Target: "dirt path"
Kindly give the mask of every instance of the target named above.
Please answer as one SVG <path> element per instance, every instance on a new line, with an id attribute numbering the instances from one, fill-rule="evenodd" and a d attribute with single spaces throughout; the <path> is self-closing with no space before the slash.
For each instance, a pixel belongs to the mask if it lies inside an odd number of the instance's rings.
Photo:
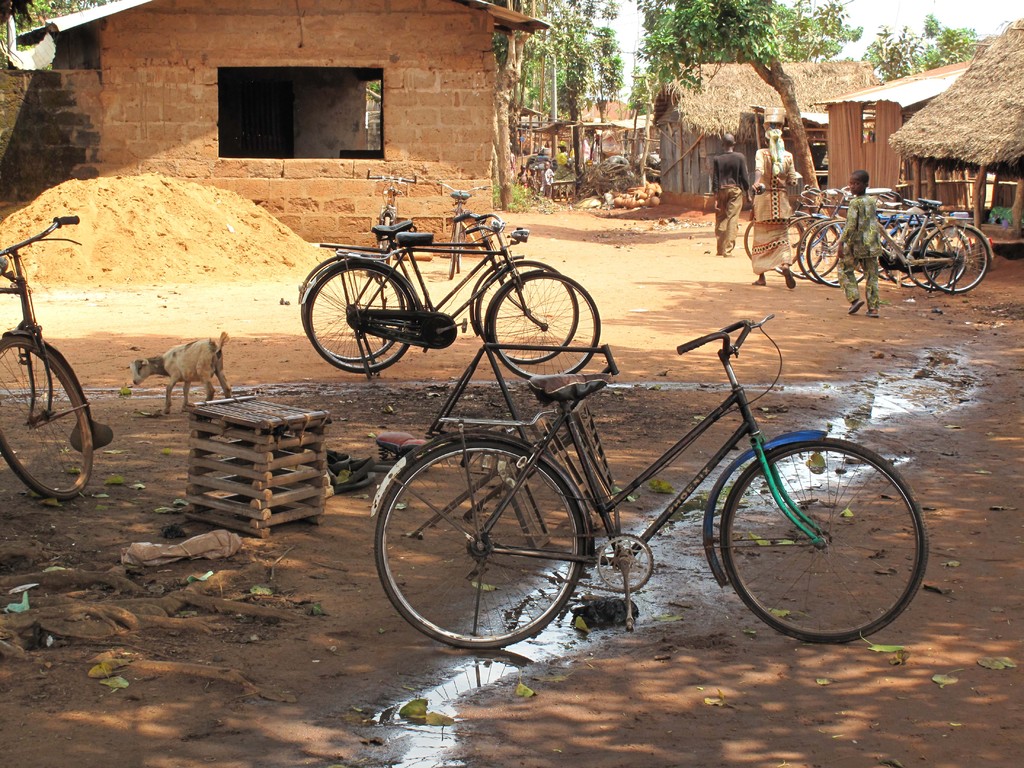
<path id="1" fill-rule="evenodd" d="M 238 393 L 332 412 L 331 446 L 361 457 L 373 451 L 371 434 L 386 429 L 422 429 L 436 411 L 443 385 L 459 374 L 476 350 L 475 338 L 460 338 L 448 351 L 414 352 L 370 382 L 328 367 L 312 350 L 299 325 L 296 287 L 309 265 L 300 260 L 271 279 L 248 284 L 200 270 L 187 284 L 37 287 L 35 303 L 47 336 L 70 360 L 118 439 L 99 456 L 90 495 L 57 509 L 32 501 L 6 468 L 0 468 L 0 589 L 43 580 L 31 593 L 34 611 L 65 611 L 65 623 L 29 622 L 9 640 L 31 648 L 0 662 L 0 716 L 10 765 L 127 768 L 436 765 L 745 766 L 1000 765 L 1020 742 L 1019 670 L 981 668 L 983 656 L 1024 660 L 1018 629 L 1024 614 L 1017 570 L 1019 547 L 1020 385 L 1024 263 L 1000 260 L 982 287 L 966 297 L 941 297 L 884 287 L 882 320 L 846 316 L 840 292 L 803 283 L 789 292 L 780 279 L 756 289 L 746 258 L 716 259 L 708 221 L 663 209 L 664 221 L 575 213 L 509 216 L 534 234 L 520 252 L 545 260 L 582 282 L 596 298 L 626 385 L 598 404 L 616 475 L 621 477 L 717 399 L 720 376 L 712 354 L 674 355 L 676 344 L 740 318 L 777 314 L 769 329 L 784 355 L 781 386 L 760 404 L 771 433 L 806 427 L 845 431 L 901 461 L 927 510 L 933 545 L 927 586 L 904 616 L 873 641 L 907 646 L 906 663 L 862 645 L 809 647 L 772 633 L 713 583 L 692 540 L 658 538 L 655 553 L 667 552 L 648 615 L 679 613 L 682 621 L 642 621 L 632 636 L 614 629 L 562 640 L 530 657 L 548 659 L 525 667 L 452 706 L 460 723 L 433 739 L 400 725 L 375 725 L 386 708 L 435 687 L 470 658 L 433 644 L 405 625 L 384 599 L 373 568 L 367 494 L 333 497 L 321 525 L 287 524 L 228 560 L 177 563 L 125 574 L 118 554 L 134 541 L 157 541 L 166 524 L 180 523 L 190 535 L 208 530 L 171 510 L 184 491 L 188 452 L 185 416 L 150 418 L 163 397 L 157 380 L 119 398 L 131 358 L 159 353 L 178 342 L 227 330 L 226 374 Z M 123 600 L 179 595 L 188 575 L 216 572 L 187 590 L 279 614 L 274 618 L 188 607 L 154 626 L 138 627 L 98 613 Z M 768 386 L 779 359 L 769 343 L 751 341 L 738 364 L 745 381 Z M 95 656 L 107 651 L 140 664 L 123 672 L 129 687 L 113 691 L 87 675 Z M 199 675 L 187 664 L 237 671 L 264 696 L 224 672 L 218 680 Z M 91 573 L 72 584 L 56 586 L 52 565 Z M 539 694 L 526 700 L 513 694 L 520 679 Z M 401 763 L 411 738 L 426 751 Z M 681 547 L 696 559 L 682 565 L 669 554 Z M 953 675 L 959 682 L 939 688 L 935 674 Z M 0 318 L 10 326 L 15 308 L 3 303 Z M 84 604 L 93 612 L 66 613 L 66 606 Z M 270 586 L 270 597 L 251 593 L 254 586 Z"/>

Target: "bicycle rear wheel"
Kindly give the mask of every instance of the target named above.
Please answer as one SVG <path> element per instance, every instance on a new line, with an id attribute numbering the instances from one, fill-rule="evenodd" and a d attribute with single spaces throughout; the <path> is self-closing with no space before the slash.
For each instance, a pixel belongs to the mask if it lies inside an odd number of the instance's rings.
<path id="1" fill-rule="evenodd" d="M 545 350 L 497 349 L 498 355 L 510 370 L 523 377 L 542 374 L 571 373 L 581 370 L 594 355 L 589 351 L 562 351 L 565 347 L 592 348 L 598 346 L 600 335 L 600 318 L 596 303 L 580 284 L 564 275 L 537 271 L 527 273 L 506 283 L 495 296 L 488 308 L 484 340 L 505 345 L 530 345 L 545 346 Z"/>
<path id="2" fill-rule="evenodd" d="M 921 511 L 908 484 L 891 464 L 876 453 L 846 441 L 827 439 L 781 446 L 769 452 L 767 458 L 778 474 L 782 489 L 820 529 L 824 546 L 816 547 L 776 505 L 759 462 L 751 463 L 739 477 L 726 501 L 721 521 L 721 544 L 724 566 L 735 591 L 755 615 L 778 631 L 807 642 L 847 642 L 866 636 L 889 624 L 909 605 L 922 581 L 927 562 L 927 537 Z"/>
<path id="3" fill-rule="evenodd" d="M 342 261 L 323 272 L 302 304 L 301 315 L 304 330 L 317 353 L 332 365 L 344 371 L 356 373 L 376 373 L 396 363 L 408 351 L 409 345 L 365 334 L 360 339 L 348 321 L 348 308 L 405 310 L 415 308 L 416 303 L 407 286 L 386 266 L 365 262 Z"/>
<path id="4" fill-rule="evenodd" d="M 85 397 L 74 373 L 60 355 L 40 350 L 32 339 L 21 337 L 8 337 L 0 341 L 0 450 L 12 471 L 31 489 L 44 497 L 68 500 L 78 495 L 90 480 L 93 463 L 93 444 Z M 71 435 L 77 430 L 80 451 L 71 445 Z"/>
<path id="5" fill-rule="evenodd" d="M 374 538 L 376 569 L 389 600 L 412 626 L 435 640 L 460 648 L 500 648 L 536 635 L 565 608 L 579 580 L 588 543 L 587 524 L 564 478 L 556 468 L 543 460 L 489 528 L 490 518 L 518 477 L 521 460 L 530 454 L 529 446 L 484 438 L 466 438 L 443 443 L 419 456 L 392 481 L 381 505 Z"/>

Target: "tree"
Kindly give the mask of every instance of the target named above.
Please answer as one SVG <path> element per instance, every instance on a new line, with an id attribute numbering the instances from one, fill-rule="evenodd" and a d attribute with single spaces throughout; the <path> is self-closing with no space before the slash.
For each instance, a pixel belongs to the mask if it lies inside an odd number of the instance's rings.
<path id="1" fill-rule="evenodd" d="M 512 203 L 514 179 L 512 171 L 511 137 L 516 134 L 511 125 L 513 118 L 518 125 L 518 111 L 511 108 L 515 94 L 518 90 L 523 64 L 523 54 L 529 35 L 523 32 L 495 33 L 494 46 L 497 67 L 495 83 L 495 108 L 493 128 L 496 181 L 499 191 L 499 207 L 506 211 Z M 495 3 L 523 13 L 521 0 L 506 0 Z"/>
<path id="2" fill-rule="evenodd" d="M 943 27 L 933 15 L 927 15 L 924 21 L 923 34 L 919 35 L 906 26 L 898 31 L 886 26 L 880 28 L 875 39 L 869 46 L 865 55 L 883 81 L 888 81 L 946 65 L 971 60 L 978 41 L 978 36 L 974 29 Z"/>
<path id="3" fill-rule="evenodd" d="M 798 0 L 793 6 L 777 4 L 777 36 L 782 60 L 787 62 L 822 61 L 831 59 L 839 55 L 846 44 L 859 41 L 863 34 L 863 27 L 850 27 L 846 22 L 846 3 L 842 0 L 827 0 L 819 4 L 811 0 Z"/>
<path id="4" fill-rule="evenodd" d="M 644 26 L 647 36 L 642 53 L 664 76 L 675 77 L 687 86 L 699 88 L 701 80 L 701 65 L 732 62 L 749 64 L 761 78 L 779 94 L 787 116 L 792 137 L 796 170 L 811 183 L 816 179 L 813 162 L 792 79 L 784 70 L 781 50 L 776 40 L 778 5 L 768 0 L 639 0 L 638 4 L 644 15 Z"/>
<path id="5" fill-rule="evenodd" d="M 607 27 L 601 27 L 594 31 L 594 48 L 597 55 L 596 60 L 595 85 L 595 102 L 598 108 L 601 120 L 604 120 L 608 103 L 618 98 L 624 84 L 623 69 L 623 64 L 614 30 Z"/>

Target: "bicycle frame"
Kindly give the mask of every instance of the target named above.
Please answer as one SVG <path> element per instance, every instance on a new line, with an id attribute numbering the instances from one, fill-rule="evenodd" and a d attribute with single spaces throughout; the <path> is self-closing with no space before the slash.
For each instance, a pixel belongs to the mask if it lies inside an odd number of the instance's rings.
<path id="1" fill-rule="evenodd" d="M 729 414 L 739 412 L 742 422 L 715 453 L 638 537 L 646 544 L 653 539 L 698 488 L 725 460 L 729 453 L 746 438 L 751 448 L 723 472 L 709 496 L 704 515 L 703 542 L 706 557 L 717 581 L 724 586 L 728 581 L 715 551 L 714 518 L 719 499 L 728 479 L 747 461 L 753 459 L 760 463 L 773 498 L 780 511 L 818 548 L 826 546 L 821 530 L 786 493 L 775 468 L 767 459 L 766 452 L 779 445 L 824 436 L 823 432 L 800 432 L 787 434 L 766 442 L 751 408 L 744 389 L 737 379 L 731 363 L 743 339 L 732 345 L 727 334 L 719 333 L 703 337 L 703 343 L 722 337 L 724 347 L 718 354 L 730 383 L 730 392 L 723 401 L 669 448 L 622 488 L 609 497 L 593 452 L 575 415 L 584 399 L 559 404 L 556 417 L 533 446 L 528 459 L 518 470 L 517 478 L 480 529 L 485 536 L 492 530 L 539 463 L 551 454 L 550 449 L 564 428 L 568 432 L 574 453 L 580 464 L 584 486 L 568 477 L 569 485 L 577 489 L 577 501 L 585 508 L 589 507 L 598 514 L 606 536 L 611 539 L 621 535 L 621 521 L 617 513 L 618 507 L 638 489 L 679 458 L 704 434 Z M 463 438 L 465 420 L 448 416 L 440 418 L 438 422 L 458 424 Z M 517 549 L 513 553 L 522 556 L 550 557 L 549 553 Z M 520 428 L 535 422 L 518 421 L 510 423 Z M 592 552 L 579 560 L 591 562 Z M 391 471 L 397 474 L 402 461 Z M 387 485 L 387 477 L 380 488 Z"/>

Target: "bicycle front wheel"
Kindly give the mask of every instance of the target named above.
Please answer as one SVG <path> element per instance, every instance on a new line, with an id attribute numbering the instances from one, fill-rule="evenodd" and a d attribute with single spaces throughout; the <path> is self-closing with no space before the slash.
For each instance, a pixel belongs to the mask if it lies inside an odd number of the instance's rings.
<path id="1" fill-rule="evenodd" d="M 357 334 L 349 322 L 348 313 L 350 309 L 358 310 L 371 309 L 407 310 L 415 308 L 415 300 L 404 282 L 397 278 L 389 267 L 372 263 L 342 261 L 322 273 L 303 302 L 301 316 L 304 330 L 317 353 L 332 365 L 344 371 L 356 373 L 377 373 L 398 361 L 408 349 L 408 345 L 367 334 Z"/>
<path id="2" fill-rule="evenodd" d="M 954 231 L 949 239 L 947 252 L 949 263 L 929 272 L 929 277 L 935 286 L 946 293 L 957 294 L 967 292 L 978 286 L 989 270 L 992 260 L 992 248 L 988 238 L 983 232 L 971 225 L 957 223 L 951 227 Z"/>
<path id="3" fill-rule="evenodd" d="M 580 576 L 588 542 L 587 525 L 565 479 L 554 466 L 542 461 L 495 519 L 491 518 L 518 478 L 522 459 L 529 455 L 529 446 L 483 438 L 450 441 L 427 451 L 393 480 L 380 508 L 374 540 L 377 571 L 390 602 L 413 627 L 434 639 L 459 648 L 496 649 L 537 635 L 567 606 Z"/>
<path id="4" fill-rule="evenodd" d="M 580 284 L 564 275 L 535 271 L 510 280 L 498 291 L 488 308 L 484 329 L 485 340 L 503 345 L 535 345 L 547 348 L 542 350 L 498 349 L 498 355 L 510 370 L 523 377 L 542 374 L 571 373 L 581 370 L 593 356 L 593 352 L 579 350 L 598 346 L 600 335 L 600 318 L 596 303 Z M 572 346 L 578 351 L 561 351 Z"/>
<path id="5" fill-rule="evenodd" d="M 778 631 L 807 642 L 847 642 L 869 635 L 890 623 L 909 605 L 922 581 L 927 562 L 927 538 L 921 511 L 907 483 L 888 461 L 874 452 L 845 441 L 827 439 L 781 446 L 768 452 L 767 461 L 775 468 L 783 490 L 820 532 L 822 542 L 818 547 L 778 508 L 758 461 L 744 469 L 726 500 L 721 523 L 721 546 L 724 566 L 735 591 L 755 615 Z"/>
<path id="6" fill-rule="evenodd" d="M 450 254 L 449 271 L 448 276 L 451 281 L 456 274 L 461 272 L 461 263 L 463 248 L 457 247 L 453 247 Z M 466 229 L 463 221 L 453 222 L 453 227 L 451 239 L 453 246 L 457 246 L 464 245 L 467 241 Z"/>
<path id="7" fill-rule="evenodd" d="M 76 376 L 60 355 L 44 352 L 29 338 L 9 337 L 0 341 L 0 449 L 10 468 L 28 487 L 44 497 L 68 500 L 78 495 L 89 482 L 93 464 L 93 443 L 85 398 Z M 80 437 L 78 450 L 70 443 L 73 432 Z"/>

